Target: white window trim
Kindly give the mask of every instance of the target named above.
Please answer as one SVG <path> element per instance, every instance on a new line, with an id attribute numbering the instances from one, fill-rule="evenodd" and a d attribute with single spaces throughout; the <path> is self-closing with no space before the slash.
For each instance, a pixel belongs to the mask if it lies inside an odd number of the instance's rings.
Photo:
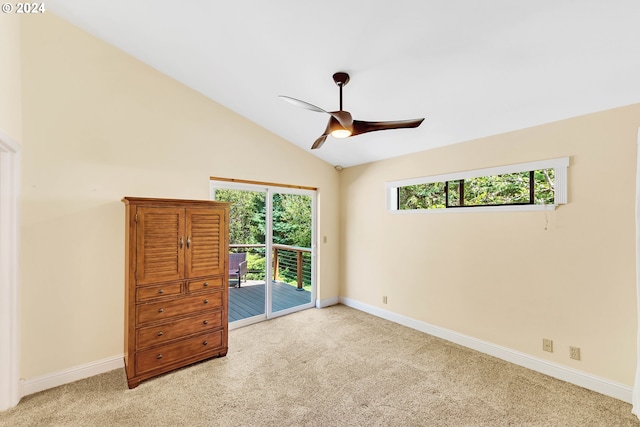
<path id="1" fill-rule="evenodd" d="M 568 186 L 567 179 L 568 175 L 569 157 L 562 157 L 553 159 L 472 170 L 453 173 L 385 182 L 387 210 L 393 213 L 401 214 L 424 213 L 478 212 L 525 211 L 554 210 L 558 204 L 566 204 L 568 200 Z M 430 209 L 401 210 L 397 208 L 398 203 L 397 196 L 399 187 L 422 184 L 451 181 L 486 176 L 499 175 L 511 173 L 525 172 L 533 170 L 549 169 L 554 168 L 555 176 L 555 186 L 554 205 L 509 205 L 454 208 Z"/>

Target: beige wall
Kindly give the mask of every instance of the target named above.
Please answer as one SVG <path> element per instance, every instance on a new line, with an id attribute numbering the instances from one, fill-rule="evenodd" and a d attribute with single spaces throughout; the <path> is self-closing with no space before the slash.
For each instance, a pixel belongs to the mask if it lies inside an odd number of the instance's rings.
<path id="1" fill-rule="evenodd" d="M 388 160 L 346 169 L 341 174 L 341 296 L 374 306 L 627 385 L 633 385 L 636 360 L 635 205 L 636 144 L 640 118 L 640 104 Z M 569 203 L 549 212 L 521 212 L 417 214 L 392 214 L 385 210 L 385 181 L 441 174 L 565 156 L 569 156 Z M 569 359 L 569 345 L 581 347 L 582 362 Z M 542 337 L 554 340 L 555 353 L 542 352 Z M 388 295 L 388 304 L 382 304 L 382 295 Z"/>
<path id="2" fill-rule="evenodd" d="M 328 236 L 328 244 L 320 244 L 319 263 L 320 299 L 337 297 L 338 246 L 338 174 L 331 166 L 134 59 L 50 14 L 24 19 L 22 30 L 24 149 L 23 155 L 21 357 L 23 378 L 31 378 L 121 354 L 123 350 L 124 209 L 121 198 L 127 196 L 208 199 L 209 195 L 209 176 L 215 176 L 311 186 L 320 189 L 319 234 Z"/>
<path id="3" fill-rule="evenodd" d="M 0 131 L 4 132 L 16 142 L 20 142 L 22 137 L 21 108 L 21 99 L 20 22 L 20 15 L 1 13 L 0 19 Z"/>

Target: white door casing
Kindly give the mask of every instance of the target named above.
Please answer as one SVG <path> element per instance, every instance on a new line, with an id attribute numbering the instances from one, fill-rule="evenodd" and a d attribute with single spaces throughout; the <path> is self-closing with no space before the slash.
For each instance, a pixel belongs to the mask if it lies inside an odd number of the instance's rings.
<path id="1" fill-rule="evenodd" d="M 0 411 L 13 407 L 18 403 L 21 397 L 19 373 L 19 220 L 19 201 L 20 157 L 20 145 L 0 129 Z"/>
<path id="2" fill-rule="evenodd" d="M 637 295 L 638 329 L 636 365 L 636 371 L 634 385 L 632 393 L 632 412 L 640 419 L 640 128 L 638 129 L 637 144 L 636 179 L 636 259 L 636 277 Z"/>

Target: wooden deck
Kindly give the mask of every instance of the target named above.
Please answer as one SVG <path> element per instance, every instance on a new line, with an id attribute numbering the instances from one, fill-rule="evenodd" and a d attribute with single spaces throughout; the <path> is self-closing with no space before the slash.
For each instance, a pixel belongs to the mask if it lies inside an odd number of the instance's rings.
<path id="1" fill-rule="evenodd" d="M 239 288 L 229 287 L 229 315 L 228 320 L 231 322 L 266 313 L 265 312 L 265 284 L 243 285 Z M 274 282 L 273 287 L 272 300 L 274 312 L 304 304 L 311 302 L 311 292 L 304 290 L 298 290 L 293 286 L 279 282 Z"/>

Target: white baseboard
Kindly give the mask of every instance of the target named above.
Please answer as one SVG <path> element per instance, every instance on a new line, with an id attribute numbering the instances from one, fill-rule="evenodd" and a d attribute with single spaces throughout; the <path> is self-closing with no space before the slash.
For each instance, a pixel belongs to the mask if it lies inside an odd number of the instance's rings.
<path id="1" fill-rule="evenodd" d="M 517 351 L 481 340 L 450 330 L 420 321 L 347 298 L 340 297 L 339 302 L 345 305 L 376 316 L 475 350 L 553 377 L 632 404 L 632 388 L 628 386 L 554 363 Z"/>
<path id="2" fill-rule="evenodd" d="M 321 300 L 320 299 L 316 300 L 316 308 L 323 308 L 334 305 L 338 304 L 340 302 L 339 297 L 331 297 L 333 298 L 329 298 Z"/>
<path id="3" fill-rule="evenodd" d="M 21 380 L 22 390 L 22 396 L 25 396 L 82 379 L 106 372 L 124 367 L 124 354 L 111 357 L 59 371 L 34 378 Z"/>

